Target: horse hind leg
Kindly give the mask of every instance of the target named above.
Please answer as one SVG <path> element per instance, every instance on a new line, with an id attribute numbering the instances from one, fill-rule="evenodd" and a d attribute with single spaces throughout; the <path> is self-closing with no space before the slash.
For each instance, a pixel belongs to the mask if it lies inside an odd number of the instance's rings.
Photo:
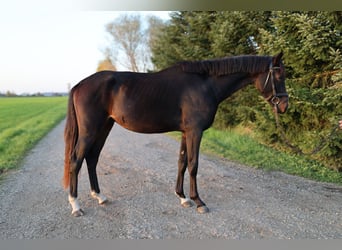
<path id="1" fill-rule="evenodd" d="M 103 130 L 99 133 L 97 138 L 88 153 L 85 158 L 86 158 L 87 165 L 89 177 L 91 190 L 91 196 L 96 199 L 97 199 L 99 204 L 103 204 L 107 202 L 108 200 L 100 191 L 97 175 L 96 170 L 96 168 L 98 161 L 100 153 L 104 145 L 106 139 L 114 123 L 113 119 L 109 119 L 105 125 Z"/>
<path id="2" fill-rule="evenodd" d="M 72 216 L 78 217 L 84 215 L 84 212 L 81 208 L 79 202 L 77 198 L 78 194 L 78 175 L 80 170 L 82 166 L 83 160 L 86 159 L 87 163 L 89 176 L 92 190 L 92 196 L 98 199 L 99 203 L 103 203 L 107 200 L 105 196 L 102 195 L 101 196 L 96 173 L 96 167 L 99 155 L 102 148 L 105 140 L 114 122 L 109 120 L 103 127 L 102 132 L 98 132 L 91 135 L 86 136 L 84 131 L 80 133 L 74 152 L 71 158 L 70 169 L 70 183 L 69 198 L 69 202 L 72 207 Z M 102 130 L 94 129 L 96 131 L 100 131 Z"/>
<path id="3" fill-rule="evenodd" d="M 78 199 L 77 200 L 78 194 L 78 177 L 85 155 L 89 147 L 90 138 L 86 138 L 80 137 L 78 140 L 75 150 L 71 158 L 70 167 L 70 186 L 69 195 L 68 199 L 70 204 L 72 207 L 72 214 L 76 217 L 82 216 L 84 213 L 80 206 Z"/>
<path id="4" fill-rule="evenodd" d="M 106 197 L 101 193 L 100 192 L 96 170 L 96 167 L 98 160 L 99 155 L 97 155 L 91 154 L 91 156 L 87 156 L 86 158 L 88 170 L 89 177 L 91 189 L 91 196 L 96 199 L 97 199 L 99 204 L 103 204 L 107 202 L 108 201 Z"/>

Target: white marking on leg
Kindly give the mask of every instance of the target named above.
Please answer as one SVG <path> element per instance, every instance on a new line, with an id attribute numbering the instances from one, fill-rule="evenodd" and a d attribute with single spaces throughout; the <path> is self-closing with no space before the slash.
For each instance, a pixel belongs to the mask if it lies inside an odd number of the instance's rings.
<path id="1" fill-rule="evenodd" d="M 188 198 L 180 198 L 181 202 L 181 204 L 183 207 L 186 203 L 187 204 L 191 203 L 191 200 Z"/>
<path id="2" fill-rule="evenodd" d="M 180 197 L 181 205 L 184 207 L 191 207 L 192 205 L 191 199 L 187 198 L 183 198 L 181 197 L 175 192 L 176 195 L 179 199 Z"/>
<path id="3" fill-rule="evenodd" d="M 92 197 L 97 199 L 99 204 L 103 204 L 108 201 L 107 200 L 107 199 L 103 194 L 99 193 L 94 192 L 96 191 L 91 191 L 91 195 Z"/>
<path id="4" fill-rule="evenodd" d="M 72 208 L 72 214 L 79 213 L 77 212 L 81 211 L 81 209 L 78 201 L 77 198 L 75 198 L 70 195 L 69 196 L 69 203 L 71 204 Z"/>

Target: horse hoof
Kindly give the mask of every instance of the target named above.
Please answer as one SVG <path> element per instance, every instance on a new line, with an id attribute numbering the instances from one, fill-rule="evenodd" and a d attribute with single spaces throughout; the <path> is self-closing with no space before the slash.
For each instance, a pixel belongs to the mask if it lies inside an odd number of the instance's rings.
<path id="1" fill-rule="evenodd" d="M 186 198 L 181 198 L 181 206 L 185 208 L 188 208 L 193 206 L 193 205 L 190 199 Z"/>
<path id="2" fill-rule="evenodd" d="M 108 199 L 104 199 L 106 200 L 99 201 L 99 205 L 102 205 L 108 203 Z"/>
<path id="3" fill-rule="evenodd" d="M 209 212 L 209 210 L 207 206 L 201 206 L 197 207 L 197 212 L 201 214 L 204 214 Z"/>
<path id="4" fill-rule="evenodd" d="M 79 217 L 84 215 L 84 211 L 81 209 L 75 211 L 73 211 L 72 214 L 74 217 Z"/>

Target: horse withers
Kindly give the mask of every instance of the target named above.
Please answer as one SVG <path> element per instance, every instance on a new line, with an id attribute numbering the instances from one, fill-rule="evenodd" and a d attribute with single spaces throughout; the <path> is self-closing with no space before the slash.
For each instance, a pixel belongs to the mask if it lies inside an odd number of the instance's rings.
<path id="1" fill-rule="evenodd" d="M 213 60 L 193 61 L 185 61 L 155 73 L 143 73 L 104 71 L 93 74 L 80 82 L 70 91 L 64 137 L 65 145 L 64 187 L 69 189 L 69 201 L 72 207 L 72 215 L 77 216 L 84 215 L 77 199 L 78 174 L 85 158 L 89 175 L 92 196 L 98 199 L 99 203 L 103 203 L 108 200 L 100 191 L 96 172 L 96 168 L 101 150 L 112 127 L 116 123 L 129 130 L 141 133 L 160 133 L 179 130 L 182 134 L 178 165 L 178 172 L 175 191 L 183 206 L 187 207 L 192 205 L 191 199 L 186 198 L 183 189 L 184 174 L 187 168 L 190 176 L 190 198 L 196 203 L 198 213 L 205 213 L 209 210 L 198 194 L 196 177 L 198 168 L 199 150 L 203 131 L 207 129 L 212 125 L 219 104 L 233 93 L 253 82 L 261 94 L 277 113 L 284 113 L 288 106 L 288 96 L 285 86 L 285 70 L 281 59 L 282 52 L 275 56 L 237 56 Z"/>

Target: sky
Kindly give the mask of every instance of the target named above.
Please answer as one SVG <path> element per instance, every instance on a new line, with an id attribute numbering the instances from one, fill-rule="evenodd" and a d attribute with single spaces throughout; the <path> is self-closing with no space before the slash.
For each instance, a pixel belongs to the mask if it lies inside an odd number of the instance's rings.
<path id="1" fill-rule="evenodd" d="M 28 4 L 19 6 L 12 3 L 19 0 L 11 0 L 12 6 L 1 6 L 0 15 L 0 92 L 12 91 L 18 94 L 44 92 L 67 92 L 68 85 L 73 86 L 81 80 L 95 72 L 99 62 L 104 58 L 103 50 L 109 42 L 104 26 L 125 12 L 121 11 L 85 11 L 66 8 L 53 8 L 49 7 L 35 8 Z M 139 12 L 144 15 L 155 15 L 165 19 L 169 18 L 169 12 L 149 11 L 151 12 Z"/>

